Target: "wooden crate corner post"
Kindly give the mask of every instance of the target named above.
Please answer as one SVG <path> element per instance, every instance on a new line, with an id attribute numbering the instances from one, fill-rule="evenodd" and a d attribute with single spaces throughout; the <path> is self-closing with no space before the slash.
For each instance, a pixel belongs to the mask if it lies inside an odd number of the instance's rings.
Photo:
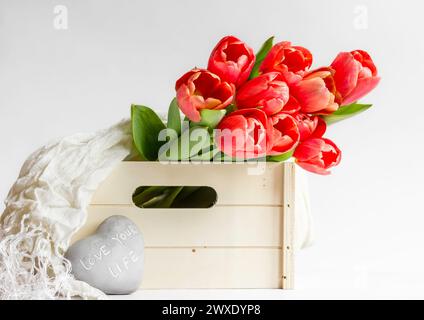
<path id="1" fill-rule="evenodd" d="M 283 234 L 282 239 L 283 239 L 282 248 L 282 289 L 294 289 L 294 255 L 293 240 L 294 234 L 295 212 L 295 164 L 290 162 L 284 164 L 283 185 L 283 202 L 284 210 L 283 208 L 282 230 Z"/>

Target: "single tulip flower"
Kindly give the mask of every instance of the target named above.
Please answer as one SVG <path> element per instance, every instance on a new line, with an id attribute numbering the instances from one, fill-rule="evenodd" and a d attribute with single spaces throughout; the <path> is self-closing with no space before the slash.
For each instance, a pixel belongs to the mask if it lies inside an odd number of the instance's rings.
<path id="1" fill-rule="evenodd" d="M 301 108 L 300 104 L 299 103 L 296 98 L 293 97 L 295 96 L 290 95 L 288 101 L 283 108 L 282 112 L 287 113 L 293 115 L 299 112 Z"/>
<path id="2" fill-rule="evenodd" d="M 218 126 L 215 138 L 218 148 L 224 153 L 234 158 L 243 159 L 248 159 L 266 156 L 269 139 L 268 119 L 266 114 L 259 109 L 243 109 L 231 113 L 222 120 Z"/>
<path id="3" fill-rule="evenodd" d="M 299 141 L 300 137 L 299 129 L 296 121 L 293 117 L 285 113 L 281 112 L 277 114 L 272 116 L 269 118 L 270 124 L 269 129 L 271 135 L 270 144 L 270 148 L 267 155 L 271 156 L 280 155 L 288 152 L 294 149 L 297 145 Z"/>
<path id="4" fill-rule="evenodd" d="M 333 76 L 335 71 L 328 67 L 326 68 L 321 68 L 307 73 L 301 81 L 290 87 L 290 94 L 293 95 L 300 105 L 301 112 L 306 113 L 329 114 L 337 110 L 341 101 L 339 94 L 338 94 Z"/>
<path id="5" fill-rule="evenodd" d="M 306 170 L 317 174 L 326 175 L 330 174 L 329 169 L 339 164 L 341 159 L 341 151 L 331 140 L 323 138 L 311 138 L 301 143 L 296 149 L 294 153 L 294 158 L 296 159 L 296 163 L 301 167 Z"/>
<path id="6" fill-rule="evenodd" d="M 222 80 L 234 84 L 237 88 L 244 83 L 248 78 L 251 72 L 255 62 L 255 55 L 253 49 L 246 45 L 245 43 L 233 36 L 227 36 L 220 41 L 213 50 L 210 56 L 207 69 L 219 76 Z"/>
<path id="7" fill-rule="evenodd" d="M 196 122 L 201 121 L 201 116 L 199 111 L 203 109 L 209 109 L 218 110 L 223 109 L 233 102 L 235 91 L 234 85 L 221 80 L 218 76 L 208 70 L 200 69 L 193 69 L 182 76 L 176 83 L 176 95 L 179 106 L 181 110 L 191 121 Z"/>
<path id="8" fill-rule="evenodd" d="M 262 63 L 260 68 L 260 72 L 263 73 L 275 71 L 282 74 L 286 82 L 290 85 L 300 81 L 304 73 L 311 67 L 313 59 L 312 54 L 306 48 L 298 46 L 292 46 L 290 42 L 284 41 L 274 45 L 269 52 Z"/>
<path id="9" fill-rule="evenodd" d="M 378 75 L 377 69 L 371 57 L 367 52 L 360 50 L 349 52 L 342 52 L 336 57 L 331 66 L 335 71 L 334 78 L 336 87 L 342 98 L 342 105 L 348 105 L 358 100 L 367 94 L 377 86 L 380 81 L 380 77 Z"/>

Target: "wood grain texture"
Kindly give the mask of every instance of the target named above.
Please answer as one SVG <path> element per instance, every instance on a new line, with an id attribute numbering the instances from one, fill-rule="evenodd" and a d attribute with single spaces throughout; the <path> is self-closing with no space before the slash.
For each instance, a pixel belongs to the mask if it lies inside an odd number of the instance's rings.
<path id="1" fill-rule="evenodd" d="M 292 247 L 294 224 L 294 187 L 295 179 L 293 163 L 267 163 L 266 166 L 245 164 L 173 164 L 165 165 L 154 162 L 122 162 L 97 190 L 89 207 L 86 224 L 73 238 L 73 242 L 92 234 L 100 223 L 111 215 L 125 215 L 135 222 L 140 228 L 144 235 L 146 247 L 145 273 L 142 288 L 163 289 L 184 288 L 188 289 L 211 288 L 293 288 L 294 258 Z M 134 206 L 131 197 L 134 190 L 141 185 L 175 185 L 210 186 L 217 191 L 218 199 L 217 205 L 210 209 L 141 209 Z"/>
<path id="2" fill-rule="evenodd" d="M 279 261 L 282 251 L 278 249 L 258 248 L 210 248 L 206 249 L 198 248 L 175 248 L 171 249 L 145 248 L 145 271 L 142 288 L 149 289 L 196 289 L 207 288 L 222 289 L 237 288 L 241 289 L 258 288 L 280 288 L 281 269 Z"/>
<path id="3" fill-rule="evenodd" d="M 101 185 L 93 197 L 92 204 L 132 204 L 132 194 L 138 186 L 209 186 L 215 189 L 218 196 L 217 205 L 282 205 L 283 199 L 282 189 L 283 185 L 282 177 L 283 173 L 283 165 L 275 163 L 262 163 L 255 165 L 243 163 L 225 164 L 193 164 L 189 163 L 171 164 L 162 164 L 158 162 L 122 162 Z"/>
<path id="4" fill-rule="evenodd" d="M 112 215 L 125 215 L 138 225 L 144 236 L 146 245 L 151 247 L 220 246 L 258 246 L 281 247 L 282 239 L 281 227 L 283 207 L 249 206 L 236 206 L 216 207 L 209 209 L 142 209 L 132 206 L 119 206 L 96 205 L 89 207 L 88 216 L 84 228 L 79 231 L 73 240 L 81 239 L 93 233 L 101 222 Z"/>
<path id="5" fill-rule="evenodd" d="M 286 163 L 284 167 L 284 173 L 283 180 L 284 184 L 283 191 L 283 200 L 284 204 L 283 217 L 281 227 L 281 232 L 283 241 L 282 244 L 282 254 L 281 258 L 282 272 L 282 282 L 281 287 L 284 289 L 294 289 L 294 255 L 293 244 L 295 216 L 295 167 L 294 163 Z"/>

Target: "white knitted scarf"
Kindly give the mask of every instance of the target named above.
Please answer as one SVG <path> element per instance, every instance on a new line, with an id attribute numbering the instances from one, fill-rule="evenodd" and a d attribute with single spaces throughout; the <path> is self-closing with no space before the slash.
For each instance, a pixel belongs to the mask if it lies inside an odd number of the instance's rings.
<path id="1" fill-rule="evenodd" d="M 5 202 L 6 208 L 0 219 L 0 299 L 44 299 L 69 298 L 79 296 L 86 299 L 103 297 L 103 293 L 82 282 L 74 280 L 70 272 L 70 263 L 62 257 L 69 245 L 72 235 L 85 223 L 87 214 L 86 209 L 90 202 L 93 193 L 114 167 L 130 153 L 131 147 L 130 121 L 124 121 L 111 128 L 94 134 L 77 134 L 49 144 L 32 154 L 24 164 L 19 175 Z"/>

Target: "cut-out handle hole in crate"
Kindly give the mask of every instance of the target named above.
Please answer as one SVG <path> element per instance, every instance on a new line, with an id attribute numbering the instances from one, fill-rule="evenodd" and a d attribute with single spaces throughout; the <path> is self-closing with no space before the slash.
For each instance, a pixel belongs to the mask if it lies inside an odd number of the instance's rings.
<path id="1" fill-rule="evenodd" d="M 214 207 L 217 201 L 217 193 L 214 188 L 207 186 L 140 186 L 133 192 L 132 199 L 134 205 L 140 208 L 158 209 L 171 208 L 195 208 L 206 209 Z"/>

